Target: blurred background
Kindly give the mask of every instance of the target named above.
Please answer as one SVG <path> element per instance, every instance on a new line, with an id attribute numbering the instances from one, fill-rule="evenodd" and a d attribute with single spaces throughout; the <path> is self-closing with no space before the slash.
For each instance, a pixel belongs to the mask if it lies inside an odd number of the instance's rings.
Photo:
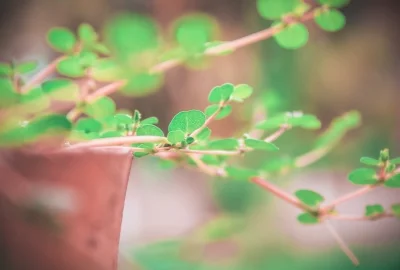
<path id="1" fill-rule="evenodd" d="M 310 33 L 310 40 L 304 48 L 293 51 L 280 48 L 272 39 L 241 49 L 231 55 L 210 59 L 205 68 L 192 69 L 181 66 L 168 71 L 160 88 L 142 97 L 128 98 L 114 94 L 119 108 L 138 109 L 145 117 L 156 116 L 160 119 L 160 126 L 165 129 L 173 115 L 182 110 L 197 109 L 203 110 L 207 105 L 207 94 L 214 86 L 228 82 L 235 84 L 244 83 L 254 86 L 255 96 L 248 102 L 235 108 L 231 116 L 212 125 L 213 135 L 220 137 L 239 134 L 258 108 L 268 108 L 268 113 L 298 110 L 317 115 L 326 127 L 333 118 L 350 110 L 360 110 L 363 120 L 362 126 L 348 134 L 342 142 L 328 156 L 307 169 L 269 179 L 290 192 L 300 188 L 309 188 L 321 193 L 329 200 L 356 189 L 346 179 L 347 172 L 359 166 L 359 156 L 377 156 L 381 148 L 389 147 L 395 157 L 400 155 L 400 107 L 398 103 L 400 96 L 400 56 L 397 44 L 399 39 L 400 8 L 396 0 L 353 0 L 343 11 L 347 18 L 347 26 L 338 33 L 324 33 L 312 22 L 307 23 Z M 278 270 L 355 268 L 340 250 L 332 237 L 323 225 L 303 226 L 296 221 L 297 210 L 248 183 L 210 178 L 199 173 L 181 168 L 165 170 L 154 158 L 134 160 L 125 207 L 121 239 L 120 269 L 234 269 L 265 269 Z M 257 13 L 255 1 L 245 0 L 20 0 L 16 1 L 0 1 L 0 61 L 12 59 L 23 60 L 38 59 L 43 66 L 58 56 L 46 45 L 45 34 L 52 26 L 62 26 L 74 29 L 84 21 L 100 29 L 111 18 L 121 12 L 131 12 L 148 15 L 156 21 L 161 32 L 167 34 L 172 23 L 181 16 L 193 12 L 204 12 L 215 18 L 219 26 L 219 40 L 233 40 L 268 27 L 270 22 L 263 20 Z M 385 219 L 373 222 L 343 221 L 333 224 L 358 256 L 361 262 L 359 269 L 400 269 L 400 224 L 398 220 Z M 338 210 L 350 214 L 363 214 L 365 205 L 379 203 L 387 207 L 400 200 L 400 192 L 393 190 L 376 191 L 340 206 Z M 310 149 L 318 132 L 300 131 L 293 130 L 278 139 L 277 144 L 285 155 L 299 155 Z M 255 156 L 253 162 L 272 160 L 278 156 L 263 157 Z"/>

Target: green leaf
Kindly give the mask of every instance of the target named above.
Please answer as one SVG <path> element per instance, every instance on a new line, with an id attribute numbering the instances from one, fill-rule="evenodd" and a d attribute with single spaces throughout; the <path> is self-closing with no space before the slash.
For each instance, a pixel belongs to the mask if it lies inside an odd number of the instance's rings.
<path id="1" fill-rule="evenodd" d="M 287 156 L 281 156 L 283 157 L 278 157 L 268 161 L 263 167 L 262 169 L 268 173 L 271 173 L 278 174 L 286 172 L 294 168 L 295 166 L 295 161 L 294 159 Z"/>
<path id="2" fill-rule="evenodd" d="M 288 49 L 295 49 L 299 48 L 303 46 L 307 43 L 309 37 L 309 33 L 307 27 L 303 24 L 299 23 L 295 23 L 287 26 L 282 30 L 275 34 L 274 37 L 277 43 L 282 47 Z"/>
<path id="3" fill-rule="evenodd" d="M 195 136 L 196 140 L 203 141 L 207 140 L 211 135 L 211 129 L 207 127 L 203 129 L 200 133 Z"/>
<path id="4" fill-rule="evenodd" d="M 118 124 L 129 125 L 131 125 L 133 122 L 132 116 L 131 116 L 127 114 L 123 114 L 119 113 L 120 114 L 115 114 L 114 117 Z"/>
<path id="5" fill-rule="evenodd" d="M 273 0 L 257 0 L 257 9 L 260 15 L 266 19 L 278 19 L 282 16 L 286 14 L 294 11 L 295 9 L 301 2 L 300 0 L 285 0 L 281 1 Z"/>
<path id="6" fill-rule="evenodd" d="M 392 159 L 390 161 L 391 164 L 395 164 L 396 165 L 400 164 L 400 157 Z"/>
<path id="7" fill-rule="evenodd" d="M 49 109 L 50 105 L 50 100 L 49 96 L 45 94 L 41 87 L 36 87 L 25 93 L 20 96 L 20 101 L 22 105 L 23 103 L 23 109 L 27 114 L 33 113 L 33 114 L 45 111 L 47 109 Z"/>
<path id="8" fill-rule="evenodd" d="M 91 45 L 91 49 L 98 54 L 104 55 L 106 56 L 110 55 L 110 49 L 104 44 L 100 43 L 96 43 Z"/>
<path id="9" fill-rule="evenodd" d="M 316 13 L 316 16 L 314 17 L 315 21 L 322 29 L 330 32 L 334 32 L 340 30 L 344 27 L 346 23 L 346 19 L 344 15 L 339 11 L 334 9 L 332 10 L 320 11 Z"/>
<path id="10" fill-rule="evenodd" d="M 249 97 L 250 97 L 253 92 L 253 88 L 246 84 L 240 84 L 235 86 L 231 97 L 233 100 L 238 101 L 240 102 Z"/>
<path id="11" fill-rule="evenodd" d="M 98 58 L 98 57 L 95 53 L 87 51 L 84 51 L 80 53 L 78 57 L 79 59 L 79 63 L 81 66 L 81 67 L 85 69 L 86 68 L 93 66 Z"/>
<path id="12" fill-rule="evenodd" d="M 312 207 L 316 207 L 320 205 L 324 200 L 324 197 L 318 193 L 315 192 L 310 190 L 299 190 L 295 192 L 295 196 L 303 203 L 308 206 Z"/>
<path id="13" fill-rule="evenodd" d="M 107 97 L 102 97 L 90 104 L 86 104 L 84 111 L 87 115 L 97 119 L 105 118 L 105 117 L 114 115 L 116 110 L 116 106 L 114 101 L 111 98 Z"/>
<path id="14" fill-rule="evenodd" d="M 86 23 L 82 23 L 78 28 L 78 35 L 81 41 L 83 41 L 84 44 L 91 44 L 96 42 L 98 38 L 98 36 L 96 32 L 92 26 Z"/>
<path id="15" fill-rule="evenodd" d="M 21 63 L 15 66 L 14 71 L 20 74 L 24 74 L 29 73 L 37 69 L 38 65 L 38 62 L 34 60 L 35 61 L 30 61 L 23 63 Z"/>
<path id="16" fill-rule="evenodd" d="M 349 0 L 318 0 L 321 5 L 327 5 L 331 7 L 335 7 L 337 8 L 342 7 L 346 5 L 351 1 Z"/>
<path id="17" fill-rule="evenodd" d="M 136 134 L 139 136 L 155 136 L 164 137 L 164 134 L 162 130 L 156 126 L 148 124 L 144 125 L 142 125 L 137 129 Z"/>
<path id="18" fill-rule="evenodd" d="M 141 122 L 141 124 L 152 124 L 154 125 L 159 123 L 159 121 L 157 117 L 148 117 L 150 118 L 143 119 Z"/>
<path id="19" fill-rule="evenodd" d="M 57 27 L 56 28 L 52 28 L 48 33 L 47 38 L 47 40 L 52 47 L 57 51 L 64 53 L 68 53 L 72 52 L 76 44 L 76 38 L 74 34 L 69 30 L 65 28 Z"/>
<path id="20" fill-rule="evenodd" d="M 168 141 L 172 144 L 180 143 L 180 142 L 184 141 L 185 137 L 185 135 L 183 131 L 179 130 L 174 130 L 176 131 L 171 131 L 169 132 L 167 137 Z"/>
<path id="21" fill-rule="evenodd" d="M 392 188 L 400 188 L 400 174 L 397 174 L 393 176 L 392 177 L 385 181 L 384 185 L 387 187 Z"/>
<path id="22" fill-rule="evenodd" d="M 238 180 L 248 180 L 253 177 L 257 176 L 259 174 L 258 171 L 250 169 L 244 168 L 235 167 L 229 166 L 230 167 L 226 167 L 225 170 L 230 178 Z"/>
<path id="23" fill-rule="evenodd" d="M 100 136 L 100 138 L 110 138 L 121 137 L 122 135 L 122 133 L 118 131 L 107 131 L 103 133 Z"/>
<path id="24" fill-rule="evenodd" d="M 221 139 L 212 141 L 209 143 L 209 147 L 210 149 L 221 150 L 235 150 L 239 147 L 239 143 L 237 139 L 232 138 L 229 138 L 225 139 Z"/>
<path id="25" fill-rule="evenodd" d="M 214 87 L 209 94 L 209 95 L 208 99 L 210 103 L 217 103 L 224 102 L 229 100 L 234 90 L 234 85 L 229 83 L 225 83 L 227 84 L 222 84 L 224 85 Z"/>
<path id="26" fill-rule="evenodd" d="M 384 214 L 385 211 L 382 205 L 377 204 L 375 205 L 367 205 L 365 209 L 365 216 L 370 217 L 374 217 L 378 216 L 382 214 Z"/>
<path id="27" fill-rule="evenodd" d="M 107 58 L 100 58 L 102 59 L 97 59 L 93 64 L 91 68 L 91 76 L 98 81 L 103 82 L 109 82 L 117 80 L 122 78 L 123 71 L 121 67 L 119 66 L 115 60 Z"/>
<path id="28" fill-rule="evenodd" d="M 393 204 L 391 207 L 391 208 L 393 215 L 397 217 L 398 218 L 400 218 L 400 203 L 398 204 Z"/>
<path id="29" fill-rule="evenodd" d="M 180 112 L 174 116 L 170 123 L 168 127 L 168 131 L 172 131 L 179 130 L 183 131 L 185 134 L 189 134 L 201 127 L 205 122 L 205 118 L 206 120 L 204 113 L 198 110 L 192 110 L 188 111 L 184 111 Z"/>
<path id="30" fill-rule="evenodd" d="M 13 72 L 13 71 L 10 65 L 6 63 L 0 63 L 0 76 L 10 76 Z"/>
<path id="31" fill-rule="evenodd" d="M 256 128 L 259 129 L 266 130 L 277 129 L 281 127 L 282 125 L 286 125 L 287 123 L 287 118 L 286 114 L 280 114 L 275 116 L 267 118 L 267 119 L 260 122 L 261 123 L 256 124 Z"/>
<path id="32" fill-rule="evenodd" d="M 253 149 L 259 150 L 274 151 L 278 151 L 279 149 L 277 146 L 272 143 L 261 140 L 253 139 L 245 139 L 245 145 Z"/>
<path id="33" fill-rule="evenodd" d="M 288 118 L 288 124 L 294 127 L 300 127 L 306 129 L 318 129 L 321 127 L 321 123 L 317 117 L 313 115 L 307 114 L 302 114 L 298 115 L 295 113 L 293 113 L 291 117 Z"/>
<path id="34" fill-rule="evenodd" d="M 90 118 L 80 118 L 75 125 L 75 130 L 79 130 L 85 132 L 85 133 L 100 132 L 102 129 L 102 124 L 98 121 L 94 119 Z"/>
<path id="35" fill-rule="evenodd" d="M 81 77 L 85 75 L 85 68 L 81 65 L 79 56 L 71 56 L 69 57 L 64 59 L 60 61 L 57 65 L 57 71 L 62 75 L 70 77 L 75 78 Z"/>
<path id="36" fill-rule="evenodd" d="M 232 111 L 232 106 L 230 105 L 226 105 L 222 107 L 220 111 L 215 117 L 216 120 L 219 120 L 229 116 Z M 209 117 L 215 113 L 218 110 L 220 106 L 216 104 L 215 104 L 208 106 L 205 110 L 205 114 L 208 118 Z"/>
<path id="37" fill-rule="evenodd" d="M 45 82 L 42 85 L 43 92 L 49 95 L 49 97 L 53 99 L 53 100 L 62 101 L 75 101 L 79 99 L 79 86 L 75 83 L 73 81 L 66 79 L 60 79 L 56 78 L 58 79 L 52 79 Z"/>
<path id="38" fill-rule="evenodd" d="M 163 79 L 163 74 L 137 73 L 129 75 L 128 79 L 127 84 L 121 89 L 122 93 L 128 96 L 137 97 L 144 96 L 154 92 L 162 85 Z"/>
<path id="39" fill-rule="evenodd" d="M 297 219 L 300 223 L 305 224 L 315 224 L 319 223 L 319 218 L 309 213 L 303 213 L 299 215 L 298 215 Z"/>
<path id="40" fill-rule="evenodd" d="M 364 165 L 378 166 L 380 165 L 380 161 L 376 159 L 369 157 L 361 157 L 360 162 L 361 163 L 366 164 Z"/>
<path id="41" fill-rule="evenodd" d="M 369 185 L 377 183 L 377 179 L 376 172 L 374 169 L 370 168 L 360 168 L 353 171 L 348 175 L 348 179 L 354 184 L 361 185 Z"/>

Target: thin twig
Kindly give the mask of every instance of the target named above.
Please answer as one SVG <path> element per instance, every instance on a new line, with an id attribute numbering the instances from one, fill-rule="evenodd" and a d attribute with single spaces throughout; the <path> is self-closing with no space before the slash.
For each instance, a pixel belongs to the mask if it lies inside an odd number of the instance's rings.
<path id="1" fill-rule="evenodd" d="M 195 137 L 197 135 L 204 129 L 209 126 L 210 123 L 212 122 L 222 109 L 225 104 L 223 103 L 221 103 L 218 108 L 210 117 L 206 119 L 205 123 L 199 128 L 191 133 L 190 135 L 191 137 Z"/>
<path id="2" fill-rule="evenodd" d="M 359 265 L 359 260 L 344 241 L 335 229 L 329 222 L 330 221 L 325 221 L 324 223 L 331 234 L 334 237 L 342 251 L 344 252 L 353 263 L 355 266 Z"/>
<path id="3" fill-rule="evenodd" d="M 77 143 L 66 147 L 70 149 L 85 148 L 92 147 L 115 146 L 127 144 L 146 143 L 162 143 L 167 142 L 167 138 L 163 137 L 153 136 L 128 136 L 124 137 L 106 138 L 92 140 L 90 141 Z"/>
<path id="4" fill-rule="evenodd" d="M 363 215 L 329 215 L 324 218 L 326 218 L 331 219 L 353 221 L 367 221 L 372 220 L 372 221 L 385 218 L 391 218 L 395 216 L 391 213 L 384 213 L 382 214 L 381 214 L 374 216 L 371 217 Z"/>
<path id="5" fill-rule="evenodd" d="M 338 205 L 362 195 L 363 195 L 369 192 L 374 189 L 378 185 L 367 185 L 369 186 L 365 186 L 353 192 L 351 192 L 334 200 L 334 201 L 327 205 L 322 208 L 322 211 L 328 211 L 334 208 Z"/>
<path id="6" fill-rule="evenodd" d="M 287 125 L 283 125 L 282 127 L 272 134 L 264 139 L 265 142 L 269 142 L 270 143 L 276 140 L 277 139 L 286 132 L 289 128 Z"/>
<path id="7" fill-rule="evenodd" d="M 192 159 L 200 170 L 205 173 L 212 176 L 216 176 L 217 174 L 217 170 L 216 170 L 202 161 L 198 154 L 189 154 L 188 156 Z"/>
<path id="8" fill-rule="evenodd" d="M 34 76 L 21 88 L 21 93 L 25 93 L 27 92 L 33 87 L 39 84 L 49 76 L 56 71 L 57 64 L 66 57 L 62 56 L 57 58 L 48 65 Z"/>

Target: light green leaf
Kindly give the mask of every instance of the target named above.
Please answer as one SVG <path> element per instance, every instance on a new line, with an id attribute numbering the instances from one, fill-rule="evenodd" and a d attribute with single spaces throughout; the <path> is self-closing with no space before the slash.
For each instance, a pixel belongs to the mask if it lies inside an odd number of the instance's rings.
<path id="1" fill-rule="evenodd" d="M 267 119 L 260 122 L 261 123 L 256 124 L 256 128 L 259 129 L 266 130 L 277 129 L 281 127 L 283 125 L 287 124 L 287 118 L 286 114 L 280 114 L 275 116 L 267 118 Z"/>
<path id="2" fill-rule="evenodd" d="M 295 192 L 296 197 L 303 203 L 308 206 L 312 207 L 316 207 L 320 205 L 324 200 L 324 197 L 318 193 L 315 192 L 310 190 L 299 190 Z"/>
<path id="3" fill-rule="evenodd" d="M 103 133 L 100 136 L 100 138 L 110 138 L 121 137 L 123 136 L 122 132 L 118 131 L 107 131 Z"/>
<path id="4" fill-rule="evenodd" d="M 377 183 L 377 179 L 376 172 L 374 169 L 370 168 L 360 168 L 353 171 L 348 175 L 348 179 L 354 184 L 361 185 L 368 185 Z"/>
<path id="5" fill-rule="evenodd" d="M 91 118 L 99 119 L 114 115 L 116 110 L 116 106 L 114 101 L 110 98 L 108 97 L 101 97 L 94 102 L 90 104 L 86 104 L 84 111 L 87 115 L 93 117 Z"/>
<path id="6" fill-rule="evenodd" d="M 133 122 L 132 116 L 131 115 L 118 113 L 119 114 L 115 114 L 114 117 L 117 123 L 118 124 L 131 125 Z"/>
<path id="7" fill-rule="evenodd" d="M 103 82 L 109 82 L 117 80 L 122 78 L 122 76 L 123 72 L 121 67 L 119 66 L 115 60 L 107 58 L 101 58 L 103 59 L 98 59 L 94 62 L 92 67 L 91 68 L 91 73 L 92 77 L 98 81 Z"/>
<path id="8" fill-rule="evenodd" d="M 229 116 L 232 111 L 232 106 L 230 105 L 226 105 L 222 107 L 220 111 L 215 117 L 216 120 L 219 120 Z M 218 110 L 220 106 L 216 104 L 215 104 L 208 106 L 205 110 L 205 114 L 208 118 L 209 117 L 215 113 Z"/>
<path id="9" fill-rule="evenodd" d="M 58 79 L 52 79 L 45 82 L 42 85 L 43 92 L 47 94 L 51 99 L 59 101 L 75 101 L 79 99 L 79 87 L 77 84 L 70 80 L 66 79 L 60 79 L 56 78 Z"/>
<path id="10" fill-rule="evenodd" d="M 212 141 L 209 143 L 209 147 L 210 149 L 221 150 L 235 150 L 239 147 L 239 143 L 237 139 L 232 138 L 229 138 L 225 139 L 221 139 Z"/>
<path id="11" fill-rule="evenodd" d="M 279 149 L 277 146 L 272 143 L 261 140 L 253 139 L 245 139 L 245 145 L 253 149 L 259 150 L 274 151 L 278 151 Z"/>
<path id="12" fill-rule="evenodd" d="M 308 30 L 306 26 L 303 24 L 299 23 L 295 23 L 287 26 L 282 30 L 275 34 L 274 37 L 277 43 L 282 47 L 288 49 L 295 49 L 299 48 L 303 46 L 307 43 L 309 36 Z"/>
<path id="13" fill-rule="evenodd" d="M 380 165 L 380 161 L 376 159 L 369 157 L 361 157 L 360 162 L 361 163 L 366 164 L 364 165 L 378 166 Z"/>
<path id="14" fill-rule="evenodd" d="M 300 0 L 284 0 L 280 1 L 274 0 L 257 0 L 257 9 L 260 15 L 266 19 L 278 19 L 282 16 L 288 13 L 294 12 L 296 8 L 301 2 Z"/>
<path id="15" fill-rule="evenodd" d="M 180 143 L 181 142 L 185 139 L 185 135 L 183 131 L 179 130 L 174 130 L 176 131 L 171 131 L 169 132 L 167 137 L 168 141 L 172 144 Z"/>
<path id="16" fill-rule="evenodd" d="M 294 112 L 291 117 L 288 117 L 288 124 L 294 127 L 300 127 L 306 129 L 318 129 L 321 127 L 321 123 L 317 117 L 313 115 L 308 114 L 304 114 L 296 115 Z"/>
<path id="17" fill-rule="evenodd" d="M 246 84 L 240 84 L 235 86 L 231 97 L 233 100 L 238 101 L 240 102 L 249 97 L 250 97 L 253 92 L 253 88 Z"/>
<path id="18" fill-rule="evenodd" d="M 249 180 L 249 179 L 258 175 L 258 172 L 255 170 L 250 169 L 246 168 L 242 168 L 229 166 L 230 167 L 226 167 L 225 170 L 230 178 L 238 180 Z"/>
<path id="19" fill-rule="evenodd" d="M 174 116 L 170 123 L 168 127 L 168 131 L 172 131 L 179 130 L 183 131 L 185 134 L 189 134 L 201 127 L 205 122 L 206 117 L 205 117 L 204 113 L 198 110 L 192 110 L 188 111 L 184 111 L 180 112 Z"/>
<path id="20" fill-rule="evenodd" d="M 209 95 L 208 99 L 210 103 L 217 103 L 224 102 L 229 100 L 234 90 L 234 85 L 229 83 L 227 83 L 220 86 L 217 86 L 212 89 Z"/>
<path id="21" fill-rule="evenodd" d="M 76 44 L 76 38 L 74 34 L 69 30 L 65 28 L 57 27 L 56 28 L 52 28 L 49 32 L 47 36 L 47 40 L 52 47 L 57 51 L 64 53 L 71 53 L 73 50 Z"/>
<path id="22" fill-rule="evenodd" d="M 210 137 L 211 133 L 211 129 L 207 127 L 203 129 L 200 133 L 195 136 L 196 140 L 200 141 L 204 141 L 208 139 Z"/>
<path id="23" fill-rule="evenodd" d="M 81 65 L 79 56 L 71 56 L 69 57 L 64 59 L 60 61 L 57 65 L 57 71 L 62 75 L 74 78 L 83 77 L 85 74 L 85 68 Z"/>
<path id="24" fill-rule="evenodd" d="M 151 124 L 155 125 L 159 123 L 159 119 L 156 117 L 151 117 L 141 120 L 141 124 Z"/>
<path id="25" fill-rule="evenodd" d="M 303 213 L 299 215 L 298 215 L 297 219 L 300 223 L 305 224 L 315 224 L 319 223 L 319 218 L 309 213 Z"/>
<path id="26" fill-rule="evenodd" d="M 156 136 L 163 137 L 164 135 L 163 131 L 159 128 L 156 126 L 148 124 L 144 125 L 142 125 L 137 129 L 136 134 L 139 136 Z"/>
<path id="27" fill-rule="evenodd" d="M 98 121 L 94 119 L 90 118 L 80 118 L 76 123 L 74 129 L 77 130 L 83 131 L 85 133 L 100 132 L 102 129 L 102 124 Z"/>
<path id="28" fill-rule="evenodd" d="M 86 23 L 82 23 L 78 28 L 78 35 L 81 41 L 86 44 L 91 44 L 96 42 L 98 38 L 98 36 L 96 32 L 92 26 Z"/>
<path id="29" fill-rule="evenodd" d="M 380 215 L 384 213 L 385 211 L 382 205 L 378 204 L 374 204 L 376 205 L 367 205 L 365 209 L 365 216 L 370 217 L 375 217 Z"/>
<path id="30" fill-rule="evenodd" d="M 331 32 L 334 32 L 340 30 L 344 27 L 346 23 L 346 19 L 345 17 L 340 11 L 336 10 L 327 10 L 325 11 L 319 11 L 314 18 L 315 18 L 315 22 L 324 30 Z"/>
<path id="31" fill-rule="evenodd" d="M 29 73 L 35 70 L 38 66 L 38 62 L 34 60 L 35 61 L 30 61 L 23 63 L 21 63 L 15 66 L 14 71 L 20 74 L 24 74 Z"/>

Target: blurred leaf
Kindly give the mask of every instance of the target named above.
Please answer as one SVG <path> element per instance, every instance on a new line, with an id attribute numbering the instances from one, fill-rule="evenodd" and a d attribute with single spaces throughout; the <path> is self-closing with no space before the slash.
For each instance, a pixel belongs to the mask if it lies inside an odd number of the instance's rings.
<path id="1" fill-rule="evenodd" d="M 267 172 L 270 173 L 277 173 L 279 174 L 292 169 L 295 165 L 294 159 L 290 157 L 284 156 L 285 157 L 281 157 L 275 158 L 272 160 L 267 161 L 265 165 L 263 165 L 262 169 Z"/>
<path id="2" fill-rule="evenodd" d="M 101 97 L 98 99 L 90 104 L 86 104 L 84 110 L 87 115 L 97 119 L 105 118 L 105 117 L 114 115 L 116 110 L 116 106 L 114 101 L 111 98 L 107 97 Z"/>
<path id="3" fill-rule="evenodd" d="M 219 120 L 229 116 L 232 111 L 232 106 L 230 105 L 226 105 L 222 107 L 220 111 L 215 117 L 216 120 Z M 208 106 L 205 110 L 205 114 L 208 118 L 209 117 L 215 113 L 218 110 L 220 106 L 216 104 L 215 104 Z"/>
<path id="4" fill-rule="evenodd" d="M 393 204 L 391 207 L 391 208 L 393 215 L 397 217 L 398 218 L 400 218 L 400 204 Z"/>
<path id="5" fill-rule="evenodd" d="M 54 50 L 64 53 L 71 53 L 73 50 L 76 44 L 76 38 L 74 34 L 68 29 L 59 27 L 54 27 L 56 28 L 53 28 L 49 31 L 47 36 L 47 40 Z"/>
<path id="6" fill-rule="evenodd" d="M 57 65 L 57 71 L 62 75 L 74 78 L 83 77 L 85 74 L 85 68 L 81 65 L 79 56 L 71 56 L 69 57 L 64 59 L 60 61 Z"/>
<path id="7" fill-rule="evenodd" d="M 299 215 L 298 215 L 297 219 L 300 223 L 305 224 L 315 224 L 319 223 L 319 219 L 315 216 L 309 213 L 303 213 Z"/>
<path id="8" fill-rule="evenodd" d="M 310 190 L 299 190 L 295 192 L 296 197 L 303 203 L 308 206 L 312 207 L 316 207 L 320 205 L 324 200 L 324 197 L 318 193 L 315 192 Z"/>
<path id="9" fill-rule="evenodd" d="M 250 97 L 253 92 L 253 88 L 250 86 L 246 84 L 240 84 L 235 86 L 233 92 L 231 96 L 232 99 L 236 101 L 240 101 L 240 102 L 249 97 Z"/>
<path id="10" fill-rule="evenodd" d="M 219 240 L 228 238 L 239 232 L 242 228 L 243 229 L 245 224 L 243 220 L 238 218 L 234 218 L 230 216 L 222 216 L 215 218 L 210 221 L 201 228 L 201 233 L 204 234 L 206 239 L 215 240 Z"/>
<path id="11" fill-rule="evenodd" d="M 203 141 L 208 140 L 211 135 L 211 129 L 207 127 L 203 129 L 200 133 L 195 136 L 196 140 Z"/>
<path id="12" fill-rule="evenodd" d="M 400 188 L 400 174 L 397 174 L 393 176 L 392 177 L 385 181 L 384 185 L 387 187 L 392 188 Z"/>
<path id="13" fill-rule="evenodd" d="M 368 185 L 377 183 L 376 171 L 374 169 L 370 168 L 360 168 L 353 171 L 348 175 L 348 179 L 354 184 L 361 185 Z"/>
<path id="14" fill-rule="evenodd" d="M 282 47 L 288 49 L 296 49 L 302 47 L 307 43 L 309 36 L 308 30 L 306 26 L 300 23 L 294 23 L 296 24 L 292 24 L 285 27 L 280 31 L 274 35 L 274 37 L 277 43 Z"/>
<path id="15" fill-rule="evenodd" d="M 295 113 L 289 118 L 288 119 L 288 124 L 292 126 L 293 127 L 300 127 L 306 129 L 318 129 L 321 127 L 321 123 L 317 117 L 313 115 L 308 114 L 304 114 L 296 115 Z"/>
<path id="16" fill-rule="evenodd" d="M 96 60 L 91 68 L 91 74 L 94 79 L 101 82 L 109 82 L 121 79 L 122 77 L 123 72 L 121 67 L 119 66 L 115 60 L 107 58 L 102 58 Z"/>
<path id="17" fill-rule="evenodd" d="M 159 128 L 156 126 L 148 124 L 144 125 L 142 125 L 137 129 L 136 134 L 138 136 L 158 136 L 163 137 L 164 135 L 163 131 Z"/>
<path id="18" fill-rule="evenodd" d="M 13 72 L 12 68 L 11 67 L 8 63 L 0 63 L 0 76 L 10 76 Z"/>
<path id="19" fill-rule="evenodd" d="M 351 1 L 349 0 L 318 0 L 318 2 L 322 5 L 327 5 L 331 7 L 342 7 L 346 5 Z"/>
<path id="20" fill-rule="evenodd" d="M 361 157 L 360 162 L 361 163 L 366 164 L 364 165 L 378 166 L 380 165 L 380 161 L 376 159 L 368 157 Z"/>
<path id="21" fill-rule="evenodd" d="M 175 144 L 181 142 L 185 139 L 185 133 L 183 131 L 179 130 L 169 131 L 167 138 L 168 140 L 171 144 Z"/>
<path id="22" fill-rule="evenodd" d="M 324 30 L 331 32 L 339 31 L 340 30 L 344 27 L 346 23 L 346 18 L 340 11 L 332 9 L 334 10 L 319 11 L 314 18 L 315 18 L 315 22 Z"/>
<path id="23" fill-rule="evenodd" d="M 205 117 L 204 113 L 198 110 L 191 110 L 189 111 L 184 111 L 180 112 L 174 116 L 170 123 L 168 127 L 168 131 L 172 131 L 179 130 L 183 131 L 185 134 L 189 134 L 201 127 L 205 122 Z"/>
<path id="24" fill-rule="evenodd" d="M 102 124 L 98 121 L 94 119 L 90 118 L 82 118 L 78 120 L 75 125 L 75 129 L 78 130 L 82 131 L 86 133 L 99 132 L 102 130 Z"/>
<path id="25" fill-rule="evenodd" d="M 367 205 L 365 209 L 365 216 L 370 217 L 378 216 L 384 213 L 385 212 L 383 206 L 378 204 L 374 205 Z"/>
<path id="26" fill-rule="evenodd" d="M 92 44 L 96 42 L 98 38 L 98 36 L 96 32 L 93 27 L 90 24 L 84 23 L 78 27 L 78 35 L 81 41 L 83 41 L 84 44 Z"/>
<path id="27" fill-rule="evenodd" d="M 233 138 L 228 138 L 226 139 L 221 139 L 212 141 L 209 143 L 209 147 L 210 149 L 221 150 L 236 150 L 239 146 L 238 140 Z"/>
<path id="28" fill-rule="evenodd" d="M 274 151 L 278 151 L 279 149 L 277 146 L 272 143 L 267 142 L 262 140 L 252 139 L 245 139 L 245 145 L 253 149 L 260 150 Z"/>
<path id="29" fill-rule="evenodd" d="M 129 76 L 127 84 L 121 89 L 122 93 L 129 96 L 138 97 L 142 96 L 147 95 L 156 91 L 161 85 L 163 81 L 163 76 L 164 75 L 160 74 L 137 73 L 139 74 L 132 74 L 132 76 Z"/>
<path id="30" fill-rule="evenodd" d="M 400 164 L 400 157 L 392 159 L 390 161 L 391 164 L 395 164 L 396 165 Z"/>
<path id="31" fill-rule="evenodd" d="M 114 117 L 116 121 L 118 124 L 131 125 L 133 122 L 132 116 L 128 115 L 129 114 L 125 114 L 117 113 L 119 114 L 115 114 Z"/>
<path id="32" fill-rule="evenodd" d="M 224 102 L 229 100 L 234 90 L 234 85 L 229 83 L 225 83 L 227 84 L 222 84 L 224 85 L 214 87 L 209 94 L 208 99 L 210 103 L 217 103 Z"/>
<path id="33" fill-rule="evenodd" d="M 294 11 L 295 9 L 301 2 L 300 0 L 286 0 L 282 1 L 270 0 L 257 0 L 257 9 L 260 15 L 266 19 L 278 19 L 282 16 L 286 14 Z"/>
<path id="34" fill-rule="evenodd" d="M 119 131 L 107 131 L 102 133 L 101 132 L 100 138 L 114 138 L 123 136 L 123 134 Z"/>
<path id="35" fill-rule="evenodd" d="M 49 95 L 52 99 L 60 101 L 75 101 L 79 99 L 79 88 L 77 84 L 70 80 L 66 79 L 61 79 L 55 78 L 57 79 L 52 79 L 44 82 L 42 85 L 43 92 Z"/>
<path id="36" fill-rule="evenodd" d="M 7 78 L 0 78 L 0 109 L 10 107 L 19 102 L 20 96 L 18 93 L 16 93 L 15 89 L 11 80 Z"/>
<path id="37" fill-rule="evenodd" d="M 14 69 L 16 73 L 23 74 L 29 73 L 37 69 L 38 65 L 37 61 L 33 60 L 35 61 L 29 61 L 16 65 Z"/>
<path id="38" fill-rule="evenodd" d="M 151 117 L 141 120 L 141 124 L 152 124 L 154 125 L 159 123 L 159 121 L 157 117 Z"/>
<path id="39" fill-rule="evenodd" d="M 248 180 L 252 177 L 258 176 L 259 175 L 258 171 L 250 169 L 244 168 L 235 167 L 231 166 L 229 166 L 225 168 L 225 170 L 227 173 L 228 177 L 238 180 Z"/>

